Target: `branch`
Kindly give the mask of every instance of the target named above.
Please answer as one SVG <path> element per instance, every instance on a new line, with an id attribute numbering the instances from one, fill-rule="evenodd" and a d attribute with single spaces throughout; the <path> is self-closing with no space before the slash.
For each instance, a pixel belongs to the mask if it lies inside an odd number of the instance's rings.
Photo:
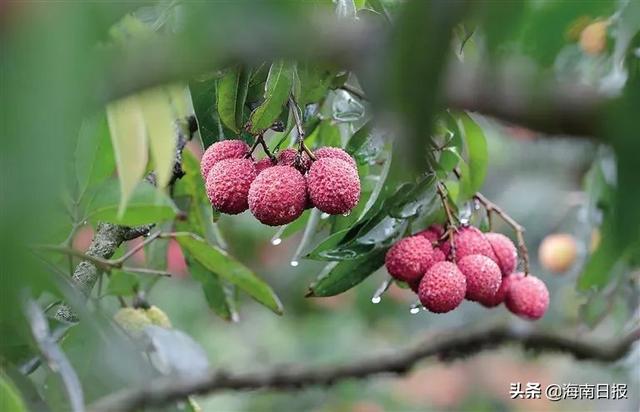
<path id="1" fill-rule="evenodd" d="M 301 109 L 299 107 L 292 93 L 288 99 L 289 108 L 293 113 L 298 135 L 299 153 L 305 152 L 313 162 L 316 160 L 316 157 L 310 149 L 306 145 L 304 141 L 305 134 L 300 114 Z"/>
<path id="2" fill-rule="evenodd" d="M 453 214 L 452 214 L 448 200 L 448 196 L 445 188 L 442 183 L 438 182 L 436 185 L 437 191 L 440 198 L 447 217 L 447 228 L 446 232 L 450 245 L 450 255 L 453 262 L 457 261 L 456 260 L 456 248 L 454 236 L 456 229 L 454 222 Z"/>
<path id="3" fill-rule="evenodd" d="M 257 389 L 294 390 L 313 385 L 331 385 L 338 381 L 346 379 L 361 379 L 380 374 L 402 374 L 408 372 L 418 361 L 429 358 L 450 360 L 475 354 L 481 351 L 509 344 L 516 344 L 531 350 L 567 353 L 580 360 L 611 362 L 623 358 L 630 350 L 632 344 L 640 338 L 640 328 L 621 339 L 604 344 L 600 342 L 585 342 L 579 339 L 542 331 L 517 329 L 502 326 L 480 329 L 462 329 L 430 336 L 403 350 L 393 351 L 370 358 L 332 366 L 316 366 L 290 365 L 286 367 L 274 367 L 261 372 L 229 373 L 219 370 L 211 371 L 204 376 L 184 378 L 166 377 L 153 380 L 143 387 L 121 390 L 99 400 L 89 409 L 94 412 L 118 411 L 125 412 L 160 406 L 183 399 L 192 394 L 206 394 L 227 390 L 253 390 Z"/>

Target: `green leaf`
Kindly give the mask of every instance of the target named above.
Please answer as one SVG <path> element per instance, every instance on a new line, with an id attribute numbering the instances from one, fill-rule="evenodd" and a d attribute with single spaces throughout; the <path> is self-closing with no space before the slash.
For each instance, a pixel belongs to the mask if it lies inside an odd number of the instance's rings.
<path id="1" fill-rule="evenodd" d="M 198 130 L 205 148 L 220 139 L 220 121 L 218 113 L 216 109 L 216 78 L 211 78 L 204 80 L 194 80 L 189 83 L 189 88 L 191 93 L 194 110 L 198 125 Z"/>
<path id="2" fill-rule="evenodd" d="M 133 274 L 119 270 L 113 270 L 110 275 L 106 293 L 110 295 L 123 296 L 131 296 L 135 294 L 135 290 L 139 285 L 139 280 L 137 276 Z"/>
<path id="3" fill-rule="evenodd" d="M 107 107 L 107 115 L 110 133 L 114 151 L 120 184 L 120 199 L 118 209 L 118 215 L 122 218 L 130 197 L 145 173 L 148 159 L 148 153 L 146 129 L 143 115 L 137 96 L 131 96 L 111 103 Z"/>
<path id="4" fill-rule="evenodd" d="M 468 160 L 467 165 L 461 164 L 462 174 L 460 186 L 461 191 L 460 196 L 461 201 L 469 199 L 482 187 L 487 173 L 488 161 L 488 151 L 486 139 L 483 131 L 473 119 L 468 114 L 462 114 L 459 119 L 460 128 L 464 135 L 464 139 L 466 143 Z"/>
<path id="5" fill-rule="evenodd" d="M 264 101 L 251 114 L 249 120 L 249 129 L 251 133 L 258 133 L 270 127 L 279 116 L 288 99 L 292 88 L 294 73 L 294 65 L 283 61 L 280 61 L 272 64 L 267 79 L 265 87 Z"/>
<path id="6" fill-rule="evenodd" d="M 448 147 L 443 149 L 440 155 L 438 166 L 438 170 L 443 173 L 446 174 L 452 171 L 456 168 L 458 164 L 461 159 L 460 155 L 455 147 Z"/>
<path id="7" fill-rule="evenodd" d="M 211 310 L 223 319 L 228 320 L 232 320 L 232 306 L 228 303 L 229 295 L 224 291 L 224 286 L 217 275 L 203 266 L 194 259 L 190 258 L 187 261 L 190 273 L 194 279 L 201 283 L 205 298 Z"/>
<path id="8" fill-rule="evenodd" d="M 174 218 L 177 212 L 177 208 L 169 197 L 164 193 L 145 181 L 139 183 L 133 192 L 127 208 L 124 214 L 119 214 L 118 197 L 118 183 L 114 180 L 110 180 L 97 189 L 97 193 L 89 204 L 88 211 L 88 219 L 95 221 L 104 221 L 131 226 L 146 224 L 155 223 Z"/>
<path id="9" fill-rule="evenodd" d="M 250 76 L 250 71 L 243 67 L 239 66 L 229 70 L 222 78 L 217 81 L 217 108 L 219 116 L 223 124 L 236 133 L 239 133 L 242 126 L 243 109 L 247 94 Z"/>
<path id="10" fill-rule="evenodd" d="M 181 246 L 196 260 L 209 270 L 217 274 L 223 279 L 237 286 L 243 291 L 262 304 L 277 314 L 283 314 L 281 302 L 268 284 L 259 278 L 249 269 L 231 257 L 223 250 L 208 244 L 205 240 L 195 235 L 188 233 L 183 233 L 176 237 Z"/>
<path id="11" fill-rule="evenodd" d="M 115 165 L 114 154 L 110 138 L 106 115 L 104 111 L 101 111 L 97 114 L 92 116 L 84 121 L 80 129 L 78 140 L 75 152 L 75 168 L 78 185 L 79 198 L 81 199 L 88 187 L 101 183 L 114 173 Z"/>
<path id="12" fill-rule="evenodd" d="M 316 63 L 306 62 L 302 62 L 297 64 L 297 74 L 300 81 L 300 93 L 296 95 L 297 102 L 302 106 L 311 103 L 317 102 L 324 98 L 338 70 L 327 67 L 320 66 Z"/>
<path id="13" fill-rule="evenodd" d="M 174 116 L 174 110 L 171 104 L 171 97 L 167 88 L 163 87 L 157 87 L 138 94 L 139 104 L 143 114 L 150 146 L 151 153 L 153 157 L 154 171 L 156 175 L 158 187 L 166 187 L 170 180 L 172 173 L 175 159 L 176 145 L 177 141 L 176 136 L 177 131 L 175 121 L 177 120 Z"/>
<path id="14" fill-rule="evenodd" d="M 309 291 L 307 296 L 318 297 L 334 296 L 350 289 L 364 280 L 374 272 L 384 265 L 384 261 L 387 248 L 381 248 L 373 251 L 357 259 L 344 261 L 334 264 L 329 264 L 325 270 L 318 278 L 316 282 L 310 286 Z"/>
<path id="15" fill-rule="evenodd" d="M 13 412 L 25 412 L 27 411 L 26 407 L 17 390 L 11 382 L 6 378 L 4 374 L 0 374 L 0 411 Z"/>

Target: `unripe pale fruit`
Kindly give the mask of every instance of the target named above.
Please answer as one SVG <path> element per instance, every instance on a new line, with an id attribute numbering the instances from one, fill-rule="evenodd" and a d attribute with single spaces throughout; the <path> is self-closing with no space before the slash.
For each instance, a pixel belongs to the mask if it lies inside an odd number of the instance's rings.
<path id="1" fill-rule="evenodd" d="M 525 319 L 534 320 L 541 318 L 547 310 L 549 303 L 549 293 L 545 284 L 537 277 L 529 275 L 528 276 L 515 279 L 509 286 L 505 299 L 505 303 L 509 311 Z"/>
<path id="2" fill-rule="evenodd" d="M 312 202 L 314 206 L 323 212 L 330 214 L 342 214 L 350 212 L 358 203 L 360 196 L 360 181 L 356 170 L 343 160 L 332 158 L 325 158 L 314 161 L 309 171 L 307 178 L 308 191 Z"/>
<path id="3" fill-rule="evenodd" d="M 226 140 L 217 142 L 208 147 L 201 158 L 200 167 L 202 177 L 206 181 L 209 172 L 214 165 L 221 160 L 234 158 L 238 159 L 244 157 L 250 149 L 248 145 L 243 140 Z"/>
<path id="4" fill-rule="evenodd" d="M 489 242 L 497 259 L 497 263 L 501 271 L 503 276 L 513 273 L 517 265 L 517 249 L 511 240 L 503 234 L 490 232 L 484 235 Z"/>
<path id="5" fill-rule="evenodd" d="M 272 226 L 277 226 L 289 223 L 296 219 L 303 213 L 307 200 L 307 191 L 305 179 L 299 171 L 292 167 L 277 165 L 264 170 L 251 184 L 248 197 L 249 207 L 253 215 L 264 224 Z"/>
<path id="6" fill-rule="evenodd" d="M 561 273 L 565 272 L 572 266 L 576 259 L 578 250 L 574 237 L 568 234 L 554 234 L 546 237 L 542 242 L 539 248 L 539 259 L 543 268 L 555 273 Z"/>
<path id="7" fill-rule="evenodd" d="M 487 257 L 482 255 L 470 255 L 461 259 L 458 263 L 458 269 L 462 272 L 466 279 L 467 288 L 465 296 L 467 300 L 482 302 L 490 302 L 494 297 L 500 286 L 502 279 L 502 275 L 500 269 L 496 263 Z"/>
<path id="8" fill-rule="evenodd" d="M 344 161 L 351 165 L 355 169 L 357 170 L 357 163 L 347 152 L 340 148 L 334 147 L 322 147 L 314 151 L 314 155 L 315 155 L 317 159 L 326 158 L 336 158 Z"/>
<path id="9" fill-rule="evenodd" d="M 497 258 L 489 242 L 483 233 L 475 227 L 470 226 L 459 229 L 454 235 L 456 262 L 467 256 L 477 254 L 483 255 L 497 262 Z M 450 251 L 450 242 L 448 239 L 441 247 L 446 256 Z"/>
<path id="10" fill-rule="evenodd" d="M 256 162 L 255 163 L 256 171 L 258 174 L 262 172 L 264 170 L 275 165 L 268 156 Z"/>
<path id="11" fill-rule="evenodd" d="M 507 293 L 512 282 L 516 281 L 525 275 L 522 273 L 513 273 L 503 277 L 499 288 L 495 295 L 492 298 L 479 302 L 484 306 L 488 308 L 492 308 L 497 306 L 504 302 Z"/>
<path id="12" fill-rule="evenodd" d="M 418 281 L 425 273 L 432 263 L 433 249 L 430 242 L 425 238 L 421 236 L 412 236 L 400 240 L 390 248 L 385 257 L 385 265 L 388 273 L 396 279 L 410 283 Z"/>
<path id="13" fill-rule="evenodd" d="M 137 309 L 129 307 L 125 308 L 121 308 L 114 316 L 114 321 L 128 334 L 132 337 L 137 338 L 141 337 L 145 327 L 153 324 L 147 316 L 144 309 Z"/>
<path id="14" fill-rule="evenodd" d="M 166 313 L 153 304 L 150 308 L 145 311 L 146 315 L 153 325 L 154 325 L 169 329 L 173 327 L 170 320 Z"/>
<path id="15" fill-rule="evenodd" d="M 421 302 L 429 311 L 436 313 L 443 313 L 448 312 L 458 307 L 464 299 L 466 291 L 466 281 L 465 277 L 460 271 L 455 264 L 446 261 L 434 264 L 425 274 L 420 283 L 418 296 Z"/>
<path id="16" fill-rule="evenodd" d="M 218 210 L 223 213 L 230 214 L 238 214 L 248 210 L 248 195 L 250 186 L 257 174 L 253 161 L 249 159 L 225 159 L 216 163 L 210 171 L 206 181 L 206 188 L 207 194 L 212 205 Z"/>
<path id="17" fill-rule="evenodd" d="M 592 55 L 597 55 L 601 53 L 605 50 L 607 42 L 607 31 L 608 23 L 605 21 L 597 21 L 590 24 L 583 29 L 580 35 L 579 43 L 582 50 L 586 53 Z"/>
<path id="18" fill-rule="evenodd" d="M 294 148 L 287 148 L 279 153 L 277 160 L 277 164 L 283 166 L 288 166 L 295 167 L 304 175 L 309 169 L 311 165 L 311 160 L 306 152 L 302 152 L 299 158 L 299 163 L 296 167 L 296 160 L 298 157 L 299 151 Z"/>

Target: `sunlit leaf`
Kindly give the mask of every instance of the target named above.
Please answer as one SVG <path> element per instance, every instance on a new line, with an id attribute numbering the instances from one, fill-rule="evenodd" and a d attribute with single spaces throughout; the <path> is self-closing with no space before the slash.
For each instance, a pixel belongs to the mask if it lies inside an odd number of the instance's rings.
<path id="1" fill-rule="evenodd" d="M 282 306 L 278 298 L 269 285 L 258 277 L 249 269 L 231 257 L 223 250 L 209 244 L 203 239 L 191 234 L 184 234 L 176 237 L 182 248 L 187 250 L 189 254 L 206 268 L 211 271 L 217 274 L 223 279 L 237 286 L 243 291 L 273 311 L 278 314 L 282 314 Z"/>
<path id="2" fill-rule="evenodd" d="M 164 187 L 169 183 L 172 173 L 175 157 L 177 137 L 177 131 L 175 122 L 174 111 L 171 104 L 171 97 L 167 89 L 163 87 L 157 87 L 143 92 L 138 95 L 139 102 L 144 118 L 157 181 L 158 187 Z"/>
<path id="3" fill-rule="evenodd" d="M 121 193 L 118 208 L 119 217 L 123 216 L 130 197 L 145 173 L 148 157 L 147 134 L 143 115 L 137 96 L 132 96 L 110 103 L 107 107 L 107 118 L 117 166 Z"/>
<path id="4" fill-rule="evenodd" d="M 288 99 L 292 89 L 294 72 L 294 65 L 285 61 L 280 61 L 272 64 L 265 86 L 264 100 L 251 114 L 249 120 L 249 130 L 253 133 L 257 133 L 269 128 L 280 115 L 284 106 Z"/>
<path id="5" fill-rule="evenodd" d="M 229 70 L 222 78 L 217 81 L 217 108 L 220 119 L 227 127 L 236 133 L 239 133 L 242 125 L 243 109 L 247 93 L 250 75 L 249 70 L 240 66 Z"/>
<path id="6" fill-rule="evenodd" d="M 175 217 L 177 210 L 172 200 L 164 193 L 160 191 L 146 181 L 140 182 L 134 190 L 129 201 L 126 211 L 122 214 L 119 213 L 118 196 L 118 184 L 114 179 L 107 182 L 98 189 L 96 194 L 89 204 L 88 209 L 88 218 L 93 221 L 104 221 L 131 226 L 161 222 Z"/>

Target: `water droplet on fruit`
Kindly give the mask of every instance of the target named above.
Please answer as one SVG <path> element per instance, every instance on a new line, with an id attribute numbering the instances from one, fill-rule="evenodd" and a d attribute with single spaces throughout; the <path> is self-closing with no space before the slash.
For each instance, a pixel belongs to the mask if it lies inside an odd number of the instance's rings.
<path id="1" fill-rule="evenodd" d="M 281 238 L 273 238 L 271 241 L 272 245 L 276 246 L 280 244 L 281 244 L 282 240 Z"/>
<path id="2" fill-rule="evenodd" d="M 373 304 L 377 304 L 381 302 L 381 297 L 379 296 L 374 296 L 371 300 L 371 301 Z"/>
<path id="3" fill-rule="evenodd" d="M 291 266 L 293 267 L 297 267 L 299 264 L 299 262 L 295 260 L 292 260 L 290 263 Z"/>
<path id="4" fill-rule="evenodd" d="M 351 212 L 349 211 L 344 213 L 343 212 L 342 216 L 346 217 L 350 215 Z"/>

